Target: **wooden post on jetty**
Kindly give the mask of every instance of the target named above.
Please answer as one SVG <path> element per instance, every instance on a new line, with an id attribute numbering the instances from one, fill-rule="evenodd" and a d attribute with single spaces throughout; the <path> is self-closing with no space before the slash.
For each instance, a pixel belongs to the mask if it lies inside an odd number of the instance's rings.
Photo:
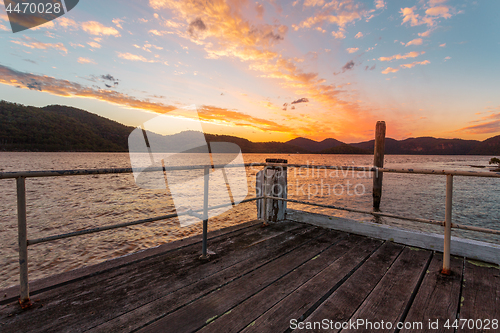
<path id="1" fill-rule="evenodd" d="M 376 125 L 375 139 L 374 150 L 374 166 L 380 168 L 384 166 L 385 140 L 386 130 L 386 126 L 385 121 L 378 121 Z M 373 206 L 377 211 L 380 207 L 382 192 L 382 185 L 383 173 L 379 173 L 378 171 L 374 173 L 373 184 Z"/>
<path id="2" fill-rule="evenodd" d="M 287 166 L 266 166 L 264 170 L 258 172 L 256 176 L 256 183 L 257 195 L 262 195 L 282 198 L 287 199 Z M 287 202 L 285 201 L 269 199 L 259 199 L 257 203 L 258 218 L 264 220 L 264 224 L 268 221 L 277 222 L 285 219 L 286 215 Z M 275 163 L 286 164 L 289 162 L 284 159 L 266 159 L 266 163 Z M 266 171 L 265 178 L 264 175 L 264 171 Z"/>

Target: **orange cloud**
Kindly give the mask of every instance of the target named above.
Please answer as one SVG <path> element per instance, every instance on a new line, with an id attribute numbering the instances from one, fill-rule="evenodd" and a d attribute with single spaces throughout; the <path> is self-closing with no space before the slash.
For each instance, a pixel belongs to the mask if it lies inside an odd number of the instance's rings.
<path id="1" fill-rule="evenodd" d="M 124 20 L 120 19 L 113 19 L 112 21 L 116 26 L 117 28 L 122 29 L 123 29 L 122 25 L 120 24 L 124 22 Z"/>
<path id="2" fill-rule="evenodd" d="M 57 23 L 62 27 L 67 28 L 75 28 L 75 29 L 79 27 L 77 23 L 73 20 L 65 17 L 62 17 L 57 19 Z"/>
<path id="3" fill-rule="evenodd" d="M 61 51 L 67 54 L 68 52 L 63 43 L 46 43 L 40 42 L 36 39 L 25 36 L 24 37 L 25 41 L 19 40 L 13 40 L 10 42 L 20 45 L 34 49 L 44 49 L 42 50 L 51 49 L 56 49 Z"/>
<path id="4" fill-rule="evenodd" d="M 417 65 L 426 65 L 430 63 L 430 61 L 426 60 L 422 61 L 419 61 L 421 62 L 416 61 L 409 64 L 401 64 L 400 67 L 403 68 L 411 68 Z"/>
<path id="5" fill-rule="evenodd" d="M 337 39 L 342 39 L 346 38 L 345 33 L 344 35 L 345 30 L 341 29 L 338 31 L 332 31 L 332 36 L 333 36 Z"/>
<path id="6" fill-rule="evenodd" d="M 111 27 L 107 27 L 100 23 L 95 21 L 89 21 L 88 22 L 84 22 L 81 26 L 84 31 L 92 35 L 105 35 L 120 36 L 120 34 L 115 28 Z"/>
<path id="7" fill-rule="evenodd" d="M 399 68 L 395 68 L 387 67 L 386 69 L 381 72 L 381 73 L 385 74 L 398 72 L 399 70 Z"/>
<path id="8" fill-rule="evenodd" d="M 151 62 L 156 62 L 153 60 L 149 60 L 142 56 L 129 53 L 124 53 L 118 52 L 118 57 L 120 57 L 120 58 L 132 61 Z"/>
<path id="9" fill-rule="evenodd" d="M 93 60 L 88 58 L 80 57 L 78 58 L 78 62 L 82 64 L 86 64 L 91 63 L 91 64 L 95 64 L 97 63 Z"/>
<path id="10" fill-rule="evenodd" d="M 418 33 L 418 36 L 423 37 L 429 37 L 431 33 L 434 29 L 430 29 L 426 31 L 421 33 Z"/>
<path id="11" fill-rule="evenodd" d="M 426 14 L 432 16 L 437 16 L 445 18 L 450 18 L 451 16 L 451 14 L 449 12 L 449 8 L 445 6 L 439 6 L 437 7 L 433 7 L 426 10 Z"/>
<path id="12" fill-rule="evenodd" d="M 173 115 L 183 116 L 182 110 L 178 110 L 175 106 L 162 104 L 139 99 L 113 90 L 99 89 L 84 86 L 78 83 L 54 78 L 47 76 L 43 76 L 17 71 L 5 66 L 0 65 L 0 83 L 25 89 L 36 90 L 59 96 L 68 97 L 75 97 L 90 98 L 136 109 L 146 110 L 162 114 L 169 112 Z M 269 131 L 292 133 L 293 131 L 290 127 L 276 123 L 270 120 L 254 117 L 232 110 L 210 106 L 202 106 L 198 111 L 200 120 L 210 123 L 231 126 L 245 126 L 260 130 Z M 90 59 L 81 58 L 83 63 L 87 63 Z"/>
<path id="13" fill-rule="evenodd" d="M 319 108 L 329 112 L 335 112 L 336 118 L 327 124 L 323 122 L 326 131 L 348 132 L 351 128 L 368 126 L 371 130 L 374 120 L 368 110 L 363 110 L 357 102 L 348 102 L 339 98 L 346 92 L 338 89 L 334 84 L 325 84 L 326 80 L 315 73 L 305 72 L 300 69 L 292 58 L 288 58 L 274 50 L 274 46 L 280 42 L 286 37 L 287 27 L 277 23 L 273 25 L 259 23 L 252 23 L 245 18 L 246 8 L 245 2 L 236 1 L 229 3 L 223 0 L 214 0 L 199 6 L 196 0 L 177 1 L 171 0 L 150 0 L 150 5 L 157 11 L 168 10 L 169 17 L 175 17 L 179 27 L 171 27 L 176 34 L 204 48 L 207 58 L 214 59 L 224 57 L 234 58 L 247 63 L 250 69 L 260 72 L 260 77 L 276 79 L 282 87 L 292 90 L 295 95 L 307 96 L 313 105 L 322 104 Z M 322 19 L 333 22 L 342 27 L 355 20 L 362 17 L 361 13 L 365 11 L 364 7 L 349 0 L 341 6 L 330 3 L 325 4 L 321 11 L 325 15 Z M 316 133 L 318 125 L 308 124 L 302 129 Z M 317 24 L 310 19 L 300 23 L 304 26 Z M 363 118 L 363 124 L 358 120 Z"/>
<path id="14" fill-rule="evenodd" d="M 296 31 L 300 28 L 311 28 L 316 25 L 319 25 L 325 22 L 337 25 L 339 29 L 338 33 L 332 32 L 334 36 L 337 34 L 336 38 L 342 38 L 345 27 L 349 24 L 368 16 L 372 11 L 367 10 L 363 5 L 352 0 L 347 0 L 343 1 L 332 1 L 324 5 L 315 15 L 308 18 L 293 27 Z M 306 0 L 307 3 L 320 3 L 320 1 L 314 0 Z M 379 6 L 378 2 L 376 6 Z"/>
<path id="15" fill-rule="evenodd" d="M 231 126 L 246 126 L 266 131 L 283 132 L 289 133 L 294 131 L 291 128 L 285 125 L 281 125 L 273 121 L 258 118 L 232 110 L 211 106 L 204 105 L 198 109 L 198 115 L 200 120 L 215 123 L 222 123 Z"/>
<path id="16" fill-rule="evenodd" d="M 399 71 L 399 69 L 404 68 L 412 68 L 417 65 L 426 65 L 430 63 L 430 61 L 426 60 L 422 61 L 419 61 L 421 62 L 416 61 L 409 64 L 402 64 L 398 67 L 396 68 L 387 67 L 384 71 L 381 72 L 384 74 L 393 73 Z"/>
<path id="17" fill-rule="evenodd" d="M 375 5 L 376 9 L 378 9 L 385 8 L 386 4 L 385 4 L 384 0 L 375 0 Z"/>
<path id="18" fill-rule="evenodd" d="M 158 36 L 162 36 L 166 34 L 174 34 L 174 32 L 170 31 L 159 31 L 155 29 L 151 29 L 153 30 L 149 30 L 148 32 L 154 35 Z"/>
<path id="19" fill-rule="evenodd" d="M 408 42 L 405 46 L 416 45 L 422 45 L 423 41 L 422 38 L 416 38 L 418 39 L 414 39 Z"/>
<path id="20" fill-rule="evenodd" d="M 323 6 L 324 4 L 324 0 L 305 0 L 304 3 L 304 7 L 308 7 Z"/>
<path id="21" fill-rule="evenodd" d="M 43 91 L 55 95 L 66 97 L 77 97 L 90 98 L 128 107 L 153 111 L 153 112 L 164 113 L 175 109 L 175 107 L 141 100 L 113 90 L 96 89 L 87 87 L 77 83 L 66 80 L 57 79 L 52 77 L 38 75 L 17 71 L 5 66 L 0 65 L 0 83 L 14 86 L 19 88 Z"/>
<path id="22" fill-rule="evenodd" d="M 452 14 L 450 12 L 450 7 L 443 5 L 438 5 L 445 1 L 431 1 L 429 2 L 430 8 L 425 9 L 425 15 L 422 16 L 415 11 L 417 10 L 416 6 L 403 8 L 400 9 L 400 13 L 403 18 L 402 24 L 408 23 L 412 26 L 416 26 L 425 24 L 430 27 L 435 26 L 437 22 L 437 19 L 442 18 L 440 17 L 447 19 L 452 17 Z"/>
<path id="23" fill-rule="evenodd" d="M 99 43 L 95 42 L 87 42 L 87 44 L 93 48 L 101 48 L 101 45 Z"/>
<path id="24" fill-rule="evenodd" d="M 354 53 L 358 51 L 360 49 L 358 48 L 350 48 L 346 49 L 348 52 L 349 53 Z"/>
<path id="25" fill-rule="evenodd" d="M 500 133 L 500 113 L 495 113 L 488 116 L 480 118 L 479 120 L 473 121 L 473 123 L 478 122 L 482 122 L 481 124 L 473 125 L 465 127 L 455 131 L 456 132 L 465 132 L 471 134 L 483 134 Z"/>
<path id="26" fill-rule="evenodd" d="M 403 55 L 399 54 L 388 57 L 381 57 L 377 60 L 384 61 L 388 61 L 404 59 L 410 58 L 414 58 L 420 55 L 425 53 L 425 51 L 420 52 L 414 51 L 413 51 Z"/>

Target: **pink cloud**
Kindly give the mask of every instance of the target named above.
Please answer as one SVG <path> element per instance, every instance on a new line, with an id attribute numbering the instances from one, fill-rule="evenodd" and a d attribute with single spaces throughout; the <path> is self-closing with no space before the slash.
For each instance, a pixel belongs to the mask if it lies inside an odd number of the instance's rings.
<path id="1" fill-rule="evenodd" d="M 398 72 L 399 70 L 399 68 L 395 68 L 387 67 L 386 69 L 381 72 L 381 73 L 385 74 Z"/>
<path id="2" fill-rule="evenodd" d="M 405 46 L 416 45 L 422 45 L 423 41 L 422 38 L 416 38 L 418 39 L 414 39 L 405 44 Z"/>
<path id="3" fill-rule="evenodd" d="M 404 59 L 410 58 L 414 58 L 420 55 L 425 53 L 425 51 L 417 52 L 418 51 L 413 51 L 403 55 L 399 54 L 388 57 L 381 57 L 377 60 L 384 61 L 388 61 Z"/>
<path id="4" fill-rule="evenodd" d="M 95 21 L 90 21 L 86 22 L 83 22 L 81 26 L 84 31 L 92 35 L 108 35 L 117 36 L 117 38 L 120 34 L 115 28 L 111 27 L 107 27 L 100 23 Z"/>

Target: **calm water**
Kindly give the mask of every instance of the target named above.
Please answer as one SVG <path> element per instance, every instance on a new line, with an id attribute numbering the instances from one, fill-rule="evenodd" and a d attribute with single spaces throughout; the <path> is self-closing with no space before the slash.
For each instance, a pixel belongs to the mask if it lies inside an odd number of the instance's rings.
<path id="1" fill-rule="evenodd" d="M 81 176 L 27 179 L 27 203 L 28 235 L 31 239 L 100 226 L 167 214 L 174 212 L 172 200 L 164 190 L 147 190 L 136 187 L 132 174 L 114 175 Z M 200 223 L 181 227 L 177 218 L 165 221 L 152 223 L 35 245 L 29 247 L 30 280 L 92 264 L 202 232 Z M 289 168 L 289 198 L 312 201 L 367 210 L 371 209 L 371 175 L 356 172 L 345 174 L 321 170 L 310 171 Z M 401 215 L 444 220 L 445 176 L 423 175 L 385 174 L 381 211 Z M 500 180 L 483 178 L 455 177 L 453 222 L 500 229 Z M 2 153 L 0 155 L 0 171 L 43 170 L 130 167 L 130 161 L 127 153 Z M 1 203 L 0 208 L 0 265 L 2 269 L 0 277 L 0 289 L 18 283 L 17 225 L 15 180 L 0 180 Z M 475 170 L 468 165 L 486 165 L 490 157 L 478 156 L 390 156 L 386 157 L 385 166 L 445 169 Z M 264 162 L 266 158 L 287 158 L 289 163 L 370 166 L 374 157 L 365 155 L 285 155 L 244 154 L 245 163 Z M 420 230 L 440 232 L 438 227 L 382 218 L 378 219 L 365 215 L 293 205 L 288 207 Z M 251 220 L 256 218 L 255 202 L 239 205 L 231 210 L 209 221 L 209 229 L 213 230 Z M 500 243 L 500 239 L 469 232 L 452 231 L 454 235 Z M 249 196 L 255 195 L 254 183 L 255 175 L 259 168 L 247 168 Z"/>

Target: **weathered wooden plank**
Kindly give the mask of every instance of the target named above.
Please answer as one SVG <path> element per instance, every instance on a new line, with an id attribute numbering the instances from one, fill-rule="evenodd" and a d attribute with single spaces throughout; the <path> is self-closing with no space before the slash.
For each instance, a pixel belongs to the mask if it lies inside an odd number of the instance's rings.
<path id="1" fill-rule="evenodd" d="M 192 245 L 201 244 L 202 235 L 195 235 L 190 237 L 172 242 L 124 256 L 107 260 L 101 263 L 76 269 L 58 274 L 48 277 L 30 281 L 29 286 L 31 297 L 40 293 L 77 280 L 80 280 L 86 277 L 104 273 L 112 269 L 132 264 L 140 260 L 162 254 Z M 248 228 L 260 225 L 261 221 L 254 220 L 229 227 L 209 232 L 208 236 L 210 240 L 214 240 Z M 13 286 L 0 291 L 0 305 L 16 301 L 19 296 L 19 286 Z"/>
<path id="2" fill-rule="evenodd" d="M 385 240 L 389 240 L 398 243 L 441 252 L 443 252 L 444 236 L 437 234 L 406 230 L 386 225 L 382 225 L 369 222 L 363 222 L 342 218 L 288 209 L 287 214 L 287 219 L 304 223 L 308 223 L 326 228 L 362 235 Z M 473 240 L 451 237 L 451 246 L 450 253 L 455 256 L 471 258 L 493 263 L 500 264 L 500 245 Z"/>
<path id="3" fill-rule="evenodd" d="M 423 274 L 424 274 L 432 254 L 431 251 L 410 248 L 406 247 L 374 289 L 350 319 L 355 322 L 359 319 L 376 325 L 384 323 L 386 329 L 378 329 L 374 326 L 364 325 L 360 325 L 353 329 L 349 328 L 341 332 L 375 332 L 394 332 L 397 323 L 400 319 L 412 295 L 415 291 L 418 282 Z M 390 329 L 387 327 L 389 322 L 391 324 Z"/>
<path id="4" fill-rule="evenodd" d="M 233 307 L 266 287 L 291 271 L 322 252 L 338 239 L 339 233 L 328 230 L 323 235 L 303 245 L 298 249 L 276 259 L 269 263 L 212 293 L 162 318 L 141 330 L 139 332 L 157 332 L 167 329 L 173 332 L 191 332 L 200 328 L 218 316 L 223 314 Z"/>
<path id="5" fill-rule="evenodd" d="M 283 223 L 278 225 L 272 225 L 266 228 L 257 227 L 242 231 L 213 241 L 210 245 L 217 249 L 218 254 L 209 262 L 198 260 L 199 254 L 199 248 L 187 247 L 162 255 L 136 262 L 133 266 L 129 265 L 101 274 L 40 294 L 40 301 L 36 302 L 35 308 L 27 312 L 20 312 L 15 303 L 7 311 L 0 311 L 0 319 L 16 330 L 27 331 L 31 329 L 37 331 L 50 330 L 67 325 L 81 329 L 91 327 L 131 310 L 171 292 L 211 275 L 222 269 L 233 265 L 252 256 L 252 251 L 244 248 L 269 238 L 272 234 L 277 235 L 294 228 L 307 228 L 309 227 Z M 37 326 L 33 328 L 32 322 L 38 322 Z M 12 316 L 3 321 L 3 316 Z M 54 317 L 59 317 L 58 321 L 54 321 Z"/>
<path id="6" fill-rule="evenodd" d="M 259 243 L 255 246 L 246 250 L 250 252 L 251 258 L 224 269 L 206 278 L 139 307 L 91 329 L 92 332 L 131 331 L 138 329 L 159 318 L 163 317 L 169 313 L 205 295 L 263 265 L 282 255 L 286 254 L 298 248 L 304 243 L 324 233 L 323 229 L 309 227 L 302 229 L 292 231 L 275 237 L 264 242 Z"/>
<path id="7" fill-rule="evenodd" d="M 312 327 L 308 332 L 339 332 L 341 328 L 335 329 L 335 325 L 331 326 L 331 321 L 336 322 L 347 322 L 385 274 L 391 265 L 403 250 L 404 246 L 390 242 L 386 242 L 344 283 L 308 317 L 304 321 L 304 327 Z M 324 319 L 328 320 L 327 329 L 318 328 L 315 323 L 323 324 Z"/>
<path id="8" fill-rule="evenodd" d="M 343 255 L 353 249 L 360 250 L 360 245 L 365 239 L 364 237 L 352 235 L 338 243 L 333 245 L 318 256 L 310 260 L 290 273 L 240 304 L 222 316 L 217 318 L 198 332 L 203 333 L 214 332 L 221 333 L 228 332 L 226 333 L 238 332 L 251 323 L 262 314 L 302 285 Z M 370 247 L 371 243 L 365 243 L 364 246 Z"/>
<path id="9" fill-rule="evenodd" d="M 283 332 L 290 328 L 291 320 L 307 316 L 310 312 L 340 286 L 358 266 L 378 248 L 381 246 L 382 242 L 378 240 L 368 238 L 354 247 L 348 252 L 295 291 L 246 327 L 242 332 L 246 333 L 255 332 L 263 333 L 270 332 Z"/>
<path id="10" fill-rule="evenodd" d="M 459 321 L 459 328 L 456 333 L 467 332 L 496 332 L 500 331 L 500 273 L 498 266 L 489 265 L 484 263 L 466 260 L 464 267 L 464 275 L 459 319 L 467 319 L 466 325 L 462 329 L 462 323 Z M 490 321 L 490 329 L 486 330 L 484 325 L 488 319 L 492 322 L 495 318 L 498 325 L 495 330 Z M 483 326 L 479 328 L 480 321 Z"/>
<path id="11" fill-rule="evenodd" d="M 445 275 L 441 274 L 443 263 L 443 257 L 442 253 L 436 253 L 433 258 L 406 318 L 405 322 L 423 322 L 424 329 L 428 329 L 433 332 L 454 332 L 454 328 L 446 328 L 442 325 L 448 320 L 452 321 L 456 319 L 460 294 L 462 276 L 463 258 L 450 257 L 451 271 L 451 275 Z M 415 330 L 409 329 L 403 329 L 399 332 L 415 332 Z M 431 327 L 429 327 L 431 321 Z"/>

